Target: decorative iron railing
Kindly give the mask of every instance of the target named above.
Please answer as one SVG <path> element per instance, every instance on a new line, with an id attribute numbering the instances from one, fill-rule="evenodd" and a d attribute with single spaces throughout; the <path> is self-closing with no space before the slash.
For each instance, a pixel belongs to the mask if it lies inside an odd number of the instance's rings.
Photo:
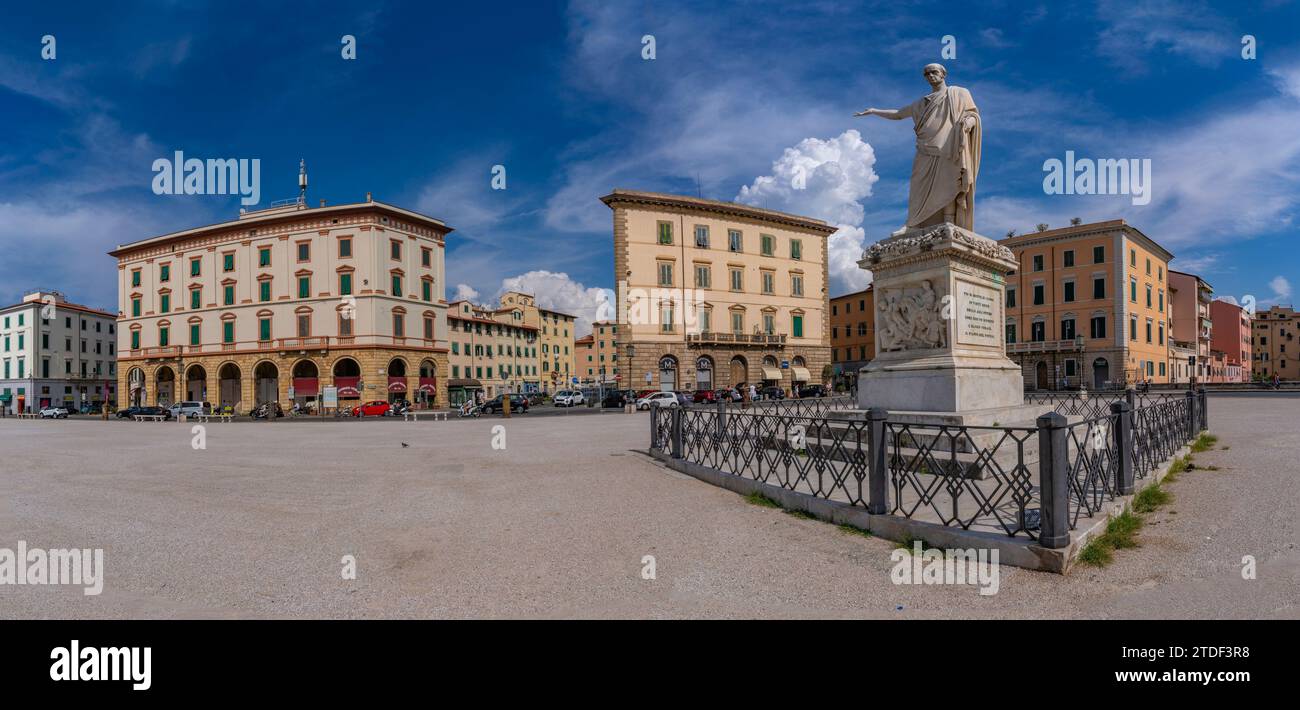
<path id="1" fill-rule="evenodd" d="M 841 395 L 827 397 L 774 400 L 761 400 L 747 403 L 738 401 L 722 401 L 720 405 L 729 410 L 736 410 L 758 414 L 776 414 L 801 417 L 818 416 L 825 416 L 828 412 L 853 409 L 857 406 L 854 397 Z M 693 409 L 717 409 L 718 403 L 701 403 L 689 405 Z"/>
<path id="2" fill-rule="evenodd" d="M 788 400 L 744 408 L 729 406 L 651 407 L 651 450 L 728 474 L 867 509 L 872 514 L 889 514 L 951 526 L 1028 537 L 1047 547 L 1064 547 L 1078 521 L 1101 513 L 1107 503 L 1135 491 L 1135 482 L 1148 476 L 1206 427 L 1209 406 L 1203 389 L 1198 394 L 1138 394 L 1132 391 L 1114 396 L 1047 396 L 1036 400 L 1057 410 L 1039 418 L 1035 426 L 963 426 L 891 421 L 884 409 L 827 417 L 828 412 L 851 409 L 851 398 Z"/>

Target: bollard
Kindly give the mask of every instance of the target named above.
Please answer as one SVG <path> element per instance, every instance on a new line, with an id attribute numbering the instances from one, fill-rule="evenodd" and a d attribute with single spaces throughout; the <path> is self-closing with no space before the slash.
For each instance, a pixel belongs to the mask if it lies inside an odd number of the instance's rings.
<path id="1" fill-rule="evenodd" d="M 1041 416 L 1037 419 L 1039 452 L 1039 468 L 1041 508 L 1039 542 L 1042 547 L 1056 549 L 1067 547 L 1070 541 L 1068 524 L 1069 502 L 1067 420 L 1063 415 L 1053 412 Z"/>
<path id="2" fill-rule="evenodd" d="M 884 408 L 875 407 L 869 409 L 867 415 L 869 440 L 868 449 L 869 460 L 868 513 L 875 515 L 882 515 L 888 511 L 887 487 L 888 479 L 886 428 L 888 413 Z"/>
<path id="3" fill-rule="evenodd" d="M 1111 410 L 1115 420 L 1115 428 L 1113 441 L 1117 454 L 1117 495 L 1129 495 L 1133 493 L 1135 485 L 1133 431 L 1131 415 L 1128 402 L 1116 402 L 1111 405 Z"/>
<path id="4" fill-rule="evenodd" d="M 1203 386 L 1198 390 L 1199 406 L 1199 426 L 1202 431 L 1209 429 L 1208 416 L 1208 399 L 1206 390 Z"/>
<path id="5" fill-rule="evenodd" d="M 1195 440 L 1199 431 L 1197 420 L 1197 405 L 1195 395 L 1190 389 L 1185 395 L 1188 416 L 1187 429 L 1187 440 Z"/>
<path id="6" fill-rule="evenodd" d="M 658 402 L 651 402 L 649 408 L 650 415 L 649 419 L 650 425 L 650 435 L 651 449 L 657 449 L 662 448 L 662 444 L 658 439 Z"/>

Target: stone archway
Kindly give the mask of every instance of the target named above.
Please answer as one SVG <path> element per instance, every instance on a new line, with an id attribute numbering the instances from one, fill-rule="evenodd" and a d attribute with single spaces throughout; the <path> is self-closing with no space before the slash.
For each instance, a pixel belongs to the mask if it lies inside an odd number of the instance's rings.
<path id="1" fill-rule="evenodd" d="M 141 368 L 137 367 L 131 369 L 128 374 L 127 382 L 128 388 L 128 406 L 138 407 L 144 406 L 146 399 L 146 392 L 145 373 Z"/>
<path id="2" fill-rule="evenodd" d="M 225 407 L 237 408 L 242 402 L 242 374 L 238 365 L 233 362 L 227 362 L 218 367 L 218 393 L 219 405 L 224 411 Z"/>
<path id="3" fill-rule="evenodd" d="M 659 385 L 661 391 L 675 391 L 677 387 L 678 377 L 678 363 L 676 358 L 671 355 L 665 355 L 660 358 L 658 365 L 659 373 Z"/>
<path id="4" fill-rule="evenodd" d="M 319 394 L 319 370 L 317 364 L 309 359 L 303 359 L 294 364 L 291 370 L 292 383 L 294 390 L 293 400 L 297 403 L 305 403 L 316 399 Z"/>
<path id="5" fill-rule="evenodd" d="M 696 361 L 696 388 L 700 390 L 710 390 L 714 389 L 713 380 L 713 374 L 714 364 L 712 358 L 708 356 L 700 356 Z"/>
<path id="6" fill-rule="evenodd" d="M 168 406 L 176 401 L 176 375 L 174 370 L 169 366 L 160 366 L 155 373 L 156 401 L 159 406 Z"/>
<path id="7" fill-rule="evenodd" d="M 730 376 L 730 386 L 737 387 L 747 382 L 748 365 L 744 357 L 737 355 L 732 358 L 729 364 Z"/>
<path id="8" fill-rule="evenodd" d="M 402 399 L 407 399 L 409 389 L 407 379 L 407 362 L 401 358 L 394 358 L 388 362 L 386 388 L 388 401 L 393 402 Z"/>
<path id="9" fill-rule="evenodd" d="M 434 406 L 437 402 L 437 376 L 436 363 L 430 359 L 424 359 L 419 366 L 419 375 L 417 401 L 427 406 Z"/>
<path id="10" fill-rule="evenodd" d="M 279 374 L 278 367 L 271 361 L 264 360 L 256 365 L 253 372 L 254 380 L 254 399 L 256 406 L 268 402 L 279 402 Z"/>
<path id="11" fill-rule="evenodd" d="M 334 362 L 331 370 L 334 385 L 337 389 L 337 395 L 341 405 L 342 400 L 360 400 L 362 386 L 361 377 L 361 370 L 357 361 L 351 358 L 343 357 Z"/>
<path id="12" fill-rule="evenodd" d="M 1035 382 L 1036 389 L 1043 390 L 1049 389 L 1051 384 L 1050 379 L 1050 373 L 1048 365 L 1046 361 L 1040 359 L 1035 366 Z"/>
<path id="13" fill-rule="evenodd" d="M 1093 389 L 1104 389 L 1110 379 L 1109 364 L 1105 357 L 1098 357 L 1093 362 Z"/>
<path id="14" fill-rule="evenodd" d="M 203 402 L 208 401 L 207 384 L 207 370 L 201 365 L 196 364 L 191 366 L 186 370 L 185 401 L 196 401 Z"/>

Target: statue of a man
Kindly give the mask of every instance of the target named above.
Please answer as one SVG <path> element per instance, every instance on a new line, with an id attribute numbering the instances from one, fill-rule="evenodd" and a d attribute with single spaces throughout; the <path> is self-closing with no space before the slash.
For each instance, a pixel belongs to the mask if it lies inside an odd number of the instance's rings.
<path id="1" fill-rule="evenodd" d="M 973 231 L 973 204 L 981 150 L 981 126 L 978 110 L 967 88 L 945 85 L 947 71 L 941 64 L 927 64 L 922 72 L 934 91 L 909 105 L 896 110 L 869 108 L 854 116 L 875 115 L 894 120 L 912 117 L 916 136 L 916 151 L 911 175 L 907 227 L 920 227 L 949 222 Z"/>

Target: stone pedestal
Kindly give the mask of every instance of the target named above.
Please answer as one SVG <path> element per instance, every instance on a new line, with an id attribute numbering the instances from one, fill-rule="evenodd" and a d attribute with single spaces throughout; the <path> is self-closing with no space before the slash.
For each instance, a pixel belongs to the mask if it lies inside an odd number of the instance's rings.
<path id="1" fill-rule="evenodd" d="M 859 374 L 858 403 L 861 408 L 882 407 L 890 411 L 890 418 L 904 417 L 911 422 L 956 425 L 1020 425 L 1033 421 L 1044 408 L 1024 405 L 1022 369 L 1005 355 L 1005 274 L 1018 266 L 1012 251 L 996 242 L 950 223 L 902 230 L 868 248 L 858 266 L 874 272 L 876 356 Z"/>

